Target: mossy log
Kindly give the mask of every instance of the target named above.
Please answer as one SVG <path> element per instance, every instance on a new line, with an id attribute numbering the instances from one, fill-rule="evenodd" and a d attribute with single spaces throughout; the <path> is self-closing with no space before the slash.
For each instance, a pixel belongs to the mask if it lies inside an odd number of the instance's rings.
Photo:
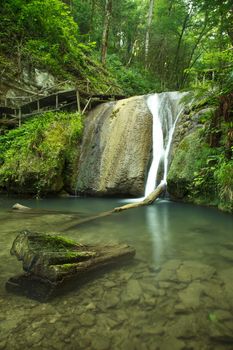
<path id="1" fill-rule="evenodd" d="M 7 290 L 19 292 L 38 299 L 47 300 L 52 294 L 56 294 L 56 290 L 61 288 L 63 284 L 69 281 L 79 279 L 89 273 L 107 266 L 111 266 L 123 261 L 124 262 L 131 260 L 135 254 L 135 249 L 125 244 L 109 245 L 104 246 L 92 245 L 84 245 L 80 244 L 75 241 L 59 236 L 26 231 L 22 231 L 16 238 L 13 243 L 11 250 L 11 254 L 16 256 L 23 264 L 23 269 L 27 274 L 10 278 L 6 284 Z"/>

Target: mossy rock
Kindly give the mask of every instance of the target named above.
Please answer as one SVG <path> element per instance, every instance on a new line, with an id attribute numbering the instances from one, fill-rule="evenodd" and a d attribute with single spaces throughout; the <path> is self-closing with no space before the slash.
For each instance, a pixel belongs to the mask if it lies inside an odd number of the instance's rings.
<path id="1" fill-rule="evenodd" d="M 184 138 L 176 149 L 170 168 L 167 181 L 168 191 L 171 196 L 176 199 L 186 200 L 190 194 L 189 188 L 193 181 L 196 172 L 205 164 L 208 151 L 206 148 L 199 129 L 195 130 L 195 131 Z"/>

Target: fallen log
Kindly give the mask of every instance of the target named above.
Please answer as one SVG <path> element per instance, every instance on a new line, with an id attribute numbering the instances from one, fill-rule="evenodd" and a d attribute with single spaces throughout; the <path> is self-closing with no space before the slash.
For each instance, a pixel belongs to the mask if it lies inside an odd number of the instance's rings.
<path id="1" fill-rule="evenodd" d="M 119 212 L 125 210 L 131 209 L 133 208 L 137 208 L 141 206 L 151 205 L 166 189 L 166 184 L 162 183 L 156 188 L 156 189 L 143 200 L 138 202 L 132 203 L 119 207 L 114 208 L 113 212 Z"/>
<path id="2" fill-rule="evenodd" d="M 62 231 L 67 231 L 75 228 L 79 225 L 91 222 L 104 217 L 109 216 L 115 213 L 118 213 L 125 210 L 136 208 L 143 206 L 151 205 L 166 189 L 166 185 L 165 183 L 161 183 L 154 191 L 143 200 L 133 203 L 127 204 L 123 206 L 114 208 L 113 210 L 94 215 L 93 216 L 82 219 L 76 220 L 71 223 L 67 224 L 62 227 Z"/>
<path id="3" fill-rule="evenodd" d="M 11 292 L 20 293 L 39 300 L 44 301 L 60 292 L 63 286 L 72 281 L 77 280 L 91 272 L 101 269 L 107 266 L 117 265 L 121 262 L 128 262 L 135 256 L 135 249 L 125 244 L 106 245 L 102 246 L 94 245 L 84 245 L 80 244 L 75 241 L 59 236 L 39 233 L 27 231 L 23 231 L 18 235 L 13 243 L 11 250 L 11 254 L 16 256 L 18 260 L 22 261 L 25 274 L 19 276 L 15 276 L 9 279 L 6 284 L 6 289 Z"/>

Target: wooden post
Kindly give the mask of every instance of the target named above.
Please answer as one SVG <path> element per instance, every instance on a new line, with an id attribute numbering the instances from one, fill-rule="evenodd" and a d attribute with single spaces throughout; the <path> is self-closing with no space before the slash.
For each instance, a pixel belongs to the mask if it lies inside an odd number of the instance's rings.
<path id="1" fill-rule="evenodd" d="M 40 103 L 38 99 L 37 104 L 37 111 L 40 112 Z"/>
<path id="2" fill-rule="evenodd" d="M 58 109 L 59 101 L 59 96 L 60 95 L 56 94 L 56 109 Z"/>
<path id="3" fill-rule="evenodd" d="M 90 97 L 82 112 L 82 114 L 84 114 L 90 103 L 92 98 Z"/>
<path id="4" fill-rule="evenodd" d="M 79 91 L 77 89 L 76 92 L 77 106 L 78 112 L 81 113 L 80 97 Z"/>
<path id="5" fill-rule="evenodd" d="M 21 108 L 20 106 L 19 109 L 19 116 L 18 114 L 19 120 L 19 128 L 21 125 L 22 113 Z"/>

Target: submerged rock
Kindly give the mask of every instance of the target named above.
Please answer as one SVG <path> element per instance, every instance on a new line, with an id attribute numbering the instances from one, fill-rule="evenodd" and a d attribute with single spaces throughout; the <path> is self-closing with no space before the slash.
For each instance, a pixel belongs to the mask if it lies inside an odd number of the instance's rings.
<path id="1" fill-rule="evenodd" d="M 222 249 L 221 251 L 220 249 L 219 255 L 224 258 L 224 259 L 228 261 L 233 262 L 233 250 L 229 249 Z"/>
<path id="2" fill-rule="evenodd" d="M 18 203 L 14 204 L 12 207 L 12 209 L 17 210 L 31 210 L 31 208 L 20 204 Z"/>
<path id="3" fill-rule="evenodd" d="M 18 235 L 13 243 L 11 250 L 11 254 L 16 256 L 23 264 L 23 268 L 26 274 L 18 277 L 13 277 L 8 281 L 6 286 L 8 290 L 24 288 L 24 289 L 29 287 L 31 292 L 35 288 L 41 290 L 42 294 L 46 293 L 46 286 L 49 290 L 48 295 L 55 289 L 65 281 L 81 277 L 92 271 L 106 266 L 115 264 L 119 261 L 126 261 L 133 258 L 135 254 L 135 249 L 125 244 L 121 244 L 108 246 L 91 246 L 82 245 L 72 240 L 59 236 L 27 231 L 23 231 Z"/>

